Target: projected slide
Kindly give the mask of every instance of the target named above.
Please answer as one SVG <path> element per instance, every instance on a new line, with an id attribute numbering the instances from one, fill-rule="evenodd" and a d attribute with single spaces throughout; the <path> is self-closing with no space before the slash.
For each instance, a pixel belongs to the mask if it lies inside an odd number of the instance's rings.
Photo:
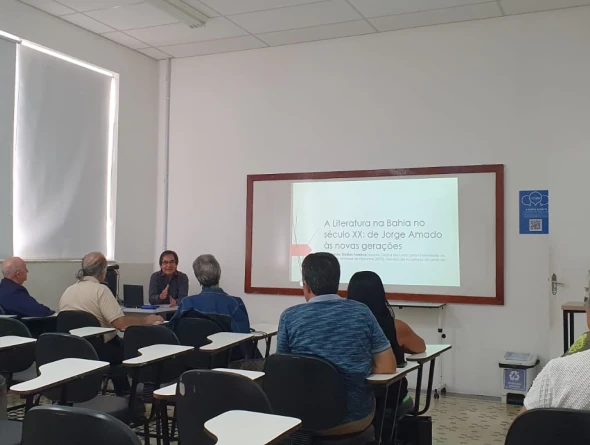
<path id="1" fill-rule="evenodd" d="M 341 280 L 345 284 L 356 271 L 369 270 L 379 273 L 385 285 L 446 286 L 460 287 L 458 183 L 458 178 L 426 178 L 422 179 L 389 179 L 307 182 L 292 183 L 290 270 L 290 282 L 301 282 L 301 262 L 308 253 L 326 251 L 339 257 L 342 271 Z"/>

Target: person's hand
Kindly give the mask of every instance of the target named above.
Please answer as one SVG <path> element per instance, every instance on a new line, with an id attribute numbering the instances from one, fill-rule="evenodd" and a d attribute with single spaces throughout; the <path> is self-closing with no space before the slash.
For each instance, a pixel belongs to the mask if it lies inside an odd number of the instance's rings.
<path id="1" fill-rule="evenodd" d="M 174 298 L 170 298 L 170 307 L 175 307 L 177 306 L 177 302 Z"/>
<path id="2" fill-rule="evenodd" d="M 168 284 L 165 289 L 164 289 L 160 295 L 160 300 L 164 300 L 168 298 L 168 294 L 169 286 Z"/>
<path id="3" fill-rule="evenodd" d="M 164 320 L 161 316 L 157 315 L 150 315 L 146 317 L 146 324 L 151 325 L 164 322 Z"/>

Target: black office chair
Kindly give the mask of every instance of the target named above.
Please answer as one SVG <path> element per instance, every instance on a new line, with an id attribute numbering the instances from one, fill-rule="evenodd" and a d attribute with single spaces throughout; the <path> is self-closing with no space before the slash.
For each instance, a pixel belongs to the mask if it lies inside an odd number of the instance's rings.
<path id="1" fill-rule="evenodd" d="M 293 438 L 307 443 L 320 444 L 349 445 L 363 445 L 374 441 L 374 428 L 371 426 L 361 433 L 335 437 L 323 437 L 315 434 L 319 431 L 330 429 L 341 424 L 347 413 L 347 393 L 343 380 L 338 371 L 330 362 L 313 356 L 280 354 L 276 354 L 269 357 L 266 361 L 264 370 L 265 374 L 262 385 L 275 414 L 302 419 L 302 429 L 292 434 Z"/>
<path id="2" fill-rule="evenodd" d="M 5 309 L 1 306 L 0 307 L 0 315 L 6 315 L 6 313 Z"/>
<path id="3" fill-rule="evenodd" d="M 137 403 L 131 404 L 128 397 L 120 397 L 99 395 L 102 381 L 102 373 L 94 373 L 67 384 L 65 390 L 67 404 L 73 403 L 76 407 L 91 409 L 111 415 L 127 423 L 132 423 L 142 419 L 145 413 L 145 405 Z M 99 360 L 97 353 L 90 343 L 86 339 L 63 333 L 50 333 L 41 335 L 36 344 L 36 361 L 38 367 L 65 358 L 77 358 L 91 360 Z M 61 387 L 42 393 L 46 397 L 55 402 L 64 402 L 61 398 L 63 393 Z"/>
<path id="4" fill-rule="evenodd" d="M 590 411 L 552 408 L 550 409 L 535 409 L 524 413 L 518 416 L 510 428 L 504 445 L 590 445 Z"/>
<path id="5" fill-rule="evenodd" d="M 42 406 L 31 409 L 24 420 L 22 445 L 102 445 L 106 444 L 121 445 L 142 445 L 135 433 L 126 425 L 119 420 L 106 414 L 87 409 L 62 406 Z"/>
<path id="6" fill-rule="evenodd" d="M 38 339 L 43 333 L 49 333 L 56 332 L 56 317 L 52 316 L 46 316 L 48 317 L 43 317 L 28 319 L 25 317 L 20 319 L 27 327 L 31 333 L 32 337 Z"/>
<path id="7" fill-rule="evenodd" d="M 266 396 L 258 384 L 250 379 L 239 375 L 207 370 L 191 370 L 181 375 L 176 395 L 178 430 L 180 442 L 184 444 L 214 445 L 217 441 L 205 433 L 204 426 L 205 422 L 221 414 L 231 410 L 241 410 L 272 414 L 271 406 Z"/>
<path id="8" fill-rule="evenodd" d="M 16 383 L 23 382 L 34 378 L 38 375 L 33 367 L 35 359 L 35 342 L 15 348 L 3 351 L 0 351 L 0 372 L 5 378 L 9 387 Z M 31 334 L 26 326 L 19 320 L 8 318 L 0 318 L 0 336 L 18 336 L 32 338 Z"/>
<path id="9" fill-rule="evenodd" d="M 183 317 L 178 322 L 175 332 L 181 344 L 188 346 L 194 346 L 194 351 L 181 357 L 186 369 L 211 369 L 219 367 L 227 367 L 229 362 L 231 350 L 228 350 L 215 354 L 199 352 L 200 347 L 210 343 L 208 336 L 224 331 L 220 325 L 212 320 L 203 318 Z"/>

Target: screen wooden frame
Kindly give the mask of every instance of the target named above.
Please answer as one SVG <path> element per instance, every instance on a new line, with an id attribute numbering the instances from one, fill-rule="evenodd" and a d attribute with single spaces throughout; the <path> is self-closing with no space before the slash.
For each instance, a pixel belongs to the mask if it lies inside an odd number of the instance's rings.
<path id="1" fill-rule="evenodd" d="M 485 165 L 433 167 L 398 169 L 367 170 L 322 172 L 247 175 L 246 241 L 244 292 L 250 294 L 260 294 L 302 296 L 302 289 L 265 287 L 252 286 L 252 256 L 254 183 L 261 181 L 282 181 L 341 179 L 372 178 L 378 177 L 448 175 L 483 173 L 495 173 L 495 204 L 496 226 L 495 235 L 496 245 L 495 254 L 496 276 L 495 295 L 490 297 L 474 296 L 460 296 L 431 294 L 386 293 L 387 299 L 401 301 L 415 301 L 439 303 L 477 304 L 492 305 L 504 305 L 504 242 L 505 238 L 504 227 L 504 164 Z M 342 296 L 346 296 L 346 291 L 338 291 Z"/>

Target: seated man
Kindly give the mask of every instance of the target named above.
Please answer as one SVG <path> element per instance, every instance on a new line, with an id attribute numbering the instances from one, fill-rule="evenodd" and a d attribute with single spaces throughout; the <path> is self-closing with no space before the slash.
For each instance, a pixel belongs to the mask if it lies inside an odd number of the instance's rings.
<path id="1" fill-rule="evenodd" d="M 28 276 L 28 270 L 25 262 L 21 258 L 13 257 L 5 260 L 2 264 L 2 273 L 4 278 L 0 282 L 0 305 L 8 315 L 15 315 L 19 317 L 46 317 L 52 315 L 54 311 L 39 303 L 31 296 L 23 285 Z"/>
<path id="2" fill-rule="evenodd" d="M 590 387 L 587 383 L 590 372 L 590 349 L 588 349 L 587 336 L 583 335 L 572 347 L 565 356 L 550 360 L 535 379 L 525 398 L 522 412 L 537 408 L 565 408 L 585 410 L 590 410 Z M 590 302 L 586 302 L 589 328 L 590 328 Z"/>
<path id="3" fill-rule="evenodd" d="M 131 325 L 148 325 L 163 321 L 162 317 L 155 315 L 144 317 L 133 317 L 125 316 L 117 301 L 108 287 L 102 284 L 106 277 L 107 267 L 107 261 L 102 253 L 95 252 L 86 255 L 82 261 L 82 267 L 77 274 L 78 282 L 66 289 L 59 302 L 59 311 L 73 310 L 87 312 L 95 316 L 103 327 L 113 327 L 119 330 L 124 330 Z M 104 335 L 105 345 L 99 352 L 99 358 L 112 364 L 120 364 L 124 358 L 122 340 L 114 333 Z M 125 376 L 121 375 L 117 378 L 113 377 L 113 383 L 115 387 L 115 392 L 119 395 L 124 394 L 128 390 L 129 384 Z"/>
<path id="4" fill-rule="evenodd" d="M 348 399 L 348 413 L 340 426 L 319 433 L 323 435 L 333 436 L 349 434 L 363 431 L 372 424 L 375 408 L 375 401 L 371 387 L 366 382 L 366 378 L 372 373 L 395 373 L 396 363 L 390 343 L 369 308 L 361 302 L 341 298 L 337 294 L 340 278 L 340 267 L 337 258 L 329 253 L 315 253 L 307 256 L 302 263 L 303 292 L 307 303 L 289 308 L 283 312 L 280 319 L 277 343 L 277 353 L 307 354 L 322 358 L 332 363 L 339 371 L 345 383 Z"/>
<path id="5" fill-rule="evenodd" d="M 243 302 L 240 298 L 230 296 L 219 287 L 221 273 L 221 269 L 219 263 L 213 255 L 207 254 L 197 257 L 193 263 L 193 270 L 196 277 L 202 287 L 202 292 L 196 295 L 184 298 L 179 305 L 176 313 L 170 322 L 170 326 L 173 330 L 179 319 L 184 316 L 187 312 L 194 311 L 207 315 L 221 315 L 231 318 L 231 331 L 238 333 L 250 333 L 250 326 L 248 314 L 245 306 Z"/>

